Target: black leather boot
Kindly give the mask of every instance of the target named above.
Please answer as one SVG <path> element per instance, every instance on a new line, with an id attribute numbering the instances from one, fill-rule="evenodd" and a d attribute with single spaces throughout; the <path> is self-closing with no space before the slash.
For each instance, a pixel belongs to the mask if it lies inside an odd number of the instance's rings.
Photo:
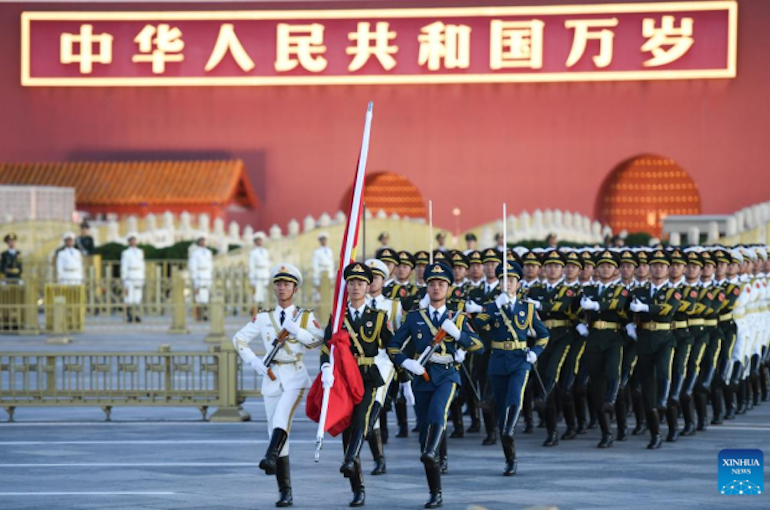
<path id="1" fill-rule="evenodd" d="M 557 416 L 556 403 L 554 399 L 555 395 L 551 394 L 547 400 L 546 399 L 544 414 L 546 426 L 548 433 L 546 440 L 544 441 L 543 446 L 550 447 L 558 445 L 559 439 L 557 427 Z"/>
<path id="2" fill-rule="evenodd" d="M 425 470 L 430 492 L 430 498 L 423 507 L 429 509 L 442 507 L 443 503 L 442 497 L 441 480 L 441 474 L 438 466 L 425 464 Z"/>
<path id="3" fill-rule="evenodd" d="M 464 429 L 461 400 L 455 399 L 450 408 L 452 421 L 453 425 L 453 430 L 450 436 L 452 438 L 463 438 L 465 433 Z"/>
<path id="4" fill-rule="evenodd" d="M 695 435 L 696 429 L 693 414 L 693 406 L 692 397 L 688 395 L 682 397 L 681 404 L 682 411 L 684 422 L 684 426 L 681 435 L 686 437 Z"/>
<path id="5" fill-rule="evenodd" d="M 283 457 L 279 457 L 276 464 L 276 477 L 279 489 L 279 500 L 275 502 L 276 507 L 285 507 L 292 506 L 293 502 L 290 471 L 290 465 L 288 455 Z"/>
<path id="6" fill-rule="evenodd" d="M 486 431 L 486 438 L 482 441 L 482 445 L 487 446 L 496 444 L 497 440 L 497 428 L 494 409 L 490 406 L 488 408 L 484 409 L 483 413 L 484 423 Z"/>
<path id="7" fill-rule="evenodd" d="M 505 459 L 505 467 L 503 472 L 503 476 L 515 476 L 517 471 L 517 462 L 515 452 L 515 443 L 512 439 L 510 442 L 506 441 L 501 441 L 504 453 Z"/>
<path id="8" fill-rule="evenodd" d="M 596 413 L 597 421 L 602 431 L 602 439 L 597 445 L 598 448 L 608 448 L 612 447 L 614 440 L 611 430 L 609 416 L 607 411 L 603 408 L 597 410 Z"/>
<path id="9" fill-rule="evenodd" d="M 448 474 L 448 461 L 447 440 L 446 433 L 444 433 L 441 441 L 439 449 L 440 463 L 440 474 Z"/>
<path id="10" fill-rule="evenodd" d="M 433 465 L 438 466 L 440 462 L 440 446 L 443 436 L 443 431 L 439 425 L 429 423 L 426 435 L 426 442 L 421 457 L 421 461 L 423 464 L 433 466 Z"/>
<path id="11" fill-rule="evenodd" d="M 356 459 L 354 463 L 354 471 L 352 476 L 350 477 L 351 487 L 353 493 L 353 497 L 349 503 L 349 507 L 360 507 L 365 505 L 365 492 L 363 476 L 360 460 Z"/>
<path id="12" fill-rule="evenodd" d="M 397 419 L 398 428 L 398 432 L 396 435 L 397 438 L 404 438 L 408 437 L 409 433 L 407 418 L 407 407 L 406 403 L 404 399 L 398 399 L 395 403 L 395 412 Z"/>
<path id="13" fill-rule="evenodd" d="M 617 433 L 617 441 L 626 441 L 628 433 L 627 419 L 628 417 L 627 408 L 626 389 L 622 387 L 615 404 L 616 425 Z"/>
<path id="14" fill-rule="evenodd" d="M 659 449 L 662 445 L 662 439 L 660 435 L 660 423 L 659 414 L 657 409 L 650 409 L 647 414 L 647 419 L 649 426 L 651 436 L 651 440 L 647 447 L 649 449 Z"/>
<path id="15" fill-rule="evenodd" d="M 713 411 L 714 415 L 711 422 L 712 425 L 721 425 L 723 422 L 724 416 L 723 412 L 724 398 L 723 390 L 720 384 L 721 380 L 720 383 L 716 383 L 715 387 L 712 389 L 711 396 Z"/>
<path id="16" fill-rule="evenodd" d="M 377 476 L 378 475 L 386 474 L 386 464 L 382 440 L 381 429 L 373 429 L 367 440 L 369 444 L 372 456 L 374 460 L 374 468 L 371 472 L 371 475 Z"/>
<path id="17" fill-rule="evenodd" d="M 287 438 L 287 433 L 283 429 L 275 428 L 272 432 L 269 445 L 266 452 L 265 457 L 261 460 L 259 465 L 260 469 L 264 470 L 266 475 L 272 475 L 276 474 L 277 460 L 281 450 L 285 445 Z"/>
<path id="18" fill-rule="evenodd" d="M 668 428 L 668 434 L 666 440 L 668 442 L 675 442 L 679 439 L 678 416 L 678 407 L 675 402 L 670 402 L 670 403 L 666 410 L 666 417 Z"/>
<path id="19" fill-rule="evenodd" d="M 748 379 L 744 379 L 739 382 L 738 401 L 738 406 L 736 412 L 736 414 L 740 415 L 745 414 L 747 410 L 748 394 Z"/>
<path id="20" fill-rule="evenodd" d="M 340 468 L 340 472 L 347 478 L 351 478 L 355 476 L 356 468 L 356 462 L 358 461 L 364 438 L 364 429 L 352 429 L 350 432 L 349 441 L 346 449 L 344 462 Z"/>
<path id="21" fill-rule="evenodd" d="M 729 384 L 724 386 L 725 408 L 725 412 L 724 419 L 729 420 L 734 419 L 736 415 L 736 411 L 735 398 L 737 390 L 737 385 Z"/>

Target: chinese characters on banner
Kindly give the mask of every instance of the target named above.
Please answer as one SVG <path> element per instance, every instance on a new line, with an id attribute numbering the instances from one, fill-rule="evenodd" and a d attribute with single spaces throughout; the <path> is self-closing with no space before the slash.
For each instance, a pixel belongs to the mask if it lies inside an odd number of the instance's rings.
<path id="1" fill-rule="evenodd" d="M 85 86 L 268 85 L 533 82 L 732 78 L 736 76 L 737 2 L 732 1 L 532 7 L 373 10 L 178 12 L 27 12 L 22 14 L 22 84 L 26 86 Z"/>

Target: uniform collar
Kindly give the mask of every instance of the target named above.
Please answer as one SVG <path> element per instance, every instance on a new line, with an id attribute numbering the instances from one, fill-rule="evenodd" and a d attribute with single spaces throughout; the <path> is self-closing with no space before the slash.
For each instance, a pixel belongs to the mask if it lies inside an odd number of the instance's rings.
<path id="1" fill-rule="evenodd" d="M 655 286 L 651 281 L 650 283 L 650 287 L 652 295 L 653 294 L 664 288 L 670 284 L 670 280 L 666 279 L 659 286 Z"/>
<path id="2" fill-rule="evenodd" d="M 432 305 L 429 304 L 428 308 L 429 316 L 433 320 L 434 312 L 438 312 L 439 319 L 443 316 L 447 309 L 446 305 L 444 305 L 438 309 L 433 308 Z"/>
<path id="3" fill-rule="evenodd" d="M 359 313 L 359 317 L 363 316 L 363 314 L 366 308 L 366 302 L 364 299 L 364 304 L 359 308 L 357 309 L 352 307 L 349 301 L 348 306 L 348 308 L 349 312 L 352 317 L 355 317 L 355 312 L 358 311 Z"/>

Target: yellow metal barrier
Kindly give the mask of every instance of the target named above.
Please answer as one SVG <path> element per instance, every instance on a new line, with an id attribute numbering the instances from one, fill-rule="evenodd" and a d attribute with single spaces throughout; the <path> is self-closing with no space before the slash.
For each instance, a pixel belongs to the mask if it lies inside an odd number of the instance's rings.
<path id="1" fill-rule="evenodd" d="M 0 331 L 4 334 L 39 334 L 36 286 L 33 281 L 31 285 L 13 283 L 0 286 Z"/>
<path id="2" fill-rule="evenodd" d="M 56 297 L 64 297 L 66 306 L 65 327 L 65 332 L 82 332 L 85 328 L 86 306 L 86 300 L 85 287 L 82 285 L 69 285 L 47 284 L 45 288 L 44 301 L 45 305 L 46 327 L 46 331 L 53 331 L 54 327 L 54 301 Z"/>
<path id="3" fill-rule="evenodd" d="M 106 353 L 100 352 L 65 353 L 61 352 L 0 354 L 0 404 L 8 413 L 11 422 L 17 407 L 48 406 L 101 406 L 109 422 L 113 406 L 197 406 L 206 420 L 208 407 L 218 407 L 217 411 L 210 417 L 211 421 L 245 421 L 251 418 L 240 406 L 247 397 L 261 397 L 254 371 L 249 369 L 243 372 L 240 359 L 228 338 L 219 346 L 213 346 L 202 352 L 173 352 L 165 345 L 155 352 Z"/>

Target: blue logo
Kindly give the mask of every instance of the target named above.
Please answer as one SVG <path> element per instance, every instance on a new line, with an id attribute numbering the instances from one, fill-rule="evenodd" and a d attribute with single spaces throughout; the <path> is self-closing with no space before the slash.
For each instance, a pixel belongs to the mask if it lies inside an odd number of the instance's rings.
<path id="1" fill-rule="evenodd" d="M 728 449 L 720 451 L 718 458 L 719 465 L 718 470 L 718 489 L 721 495 L 759 495 L 763 493 L 764 487 L 764 457 L 763 452 L 757 449 Z"/>

